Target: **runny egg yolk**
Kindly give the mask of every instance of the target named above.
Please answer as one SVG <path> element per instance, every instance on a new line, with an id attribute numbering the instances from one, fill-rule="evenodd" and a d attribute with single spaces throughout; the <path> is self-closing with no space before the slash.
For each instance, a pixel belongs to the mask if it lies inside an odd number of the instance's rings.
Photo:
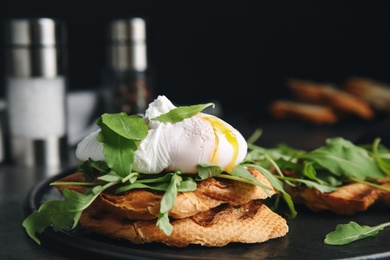
<path id="1" fill-rule="evenodd" d="M 233 169 L 238 156 L 239 150 L 239 144 L 236 136 L 232 129 L 227 126 L 226 124 L 216 117 L 203 115 L 203 118 L 208 121 L 211 125 L 213 129 L 215 137 L 215 146 L 212 157 L 211 162 L 213 164 L 217 164 L 220 159 L 218 156 L 219 141 L 219 137 L 218 133 L 224 135 L 226 139 L 232 147 L 233 151 L 233 153 L 231 159 L 229 163 L 224 169 L 224 171 L 229 172 Z"/>

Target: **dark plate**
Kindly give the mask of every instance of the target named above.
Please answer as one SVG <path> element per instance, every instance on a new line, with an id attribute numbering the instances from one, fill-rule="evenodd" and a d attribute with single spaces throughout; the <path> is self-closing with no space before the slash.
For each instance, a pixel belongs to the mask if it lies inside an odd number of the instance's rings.
<path id="1" fill-rule="evenodd" d="M 59 251 L 74 258 L 88 257 L 118 259 L 254 259 L 367 259 L 390 258 L 390 228 L 382 230 L 377 236 L 371 237 L 342 246 L 330 246 L 323 243 L 326 234 L 335 229 L 336 225 L 346 223 L 352 220 L 362 225 L 372 226 L 390 221 L 390 210 L 377 207 L 373 207 L 367 211 L 350 216 L 341 216 L 331 213 L 314 213 L 303 208 L 297 208 L 298 216 L 292 220 L 288 220 L 289 230 L 287 236 L 271 240 L 258 244 L 230 244 L 221 248 L 210 248 L 194 245 L 183 248 L 170 247 L 160 244 L 134 245 L 128 242 L 106 238 L 79 228 L 71 231 L 65 231 L 55 232 L 49 228 L 39 235 L 43 246 Z M 68 171 L 43 181 L 30 192 L 25 205 L 25 216 L 38 209 L 44 201 L 61 198 L 61 196 L 57 190 L 48 184 L 74 171 Z"/>

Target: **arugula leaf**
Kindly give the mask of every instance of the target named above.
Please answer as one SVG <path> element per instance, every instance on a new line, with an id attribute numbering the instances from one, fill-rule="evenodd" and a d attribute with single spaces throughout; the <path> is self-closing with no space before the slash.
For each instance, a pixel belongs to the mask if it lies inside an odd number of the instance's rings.
<path id="1" fill-rule="evenodd" d="M 202 104 L 190 106 L 181 106 L 173 109 L 166 113 L 152 119 L 157 121 L 164 122 L 174 123 L 182 121 L 187 118 L 189 118 L 197 114 L 201 111 L 208 107 L 212 106 L 214 109 L 215 105 L 214 103 L 209 103 L 205 104 Z"/>
<path id="2" fill-rule="evenodd" d="M 211 178 L 223 172 L 223 170 L 220 166 L 207 164 L 198 164 L 197 166 L 198 174 L 196 178 L 197 181 L 200 181 L 205 180 L 209 178 Z"/>
<path id="3" fill-rule="evenodd" d="M 337 187 L 333 187 L 326 185 L 313 181 L 304 179 L 296 178 L 291 178 L 284 176 L 283 177 L 279 177 L 279 179 L 296 182 L 302 183 L 306 185 L 306 186 L 310 188 L 314 188 L 323 193 L 328 192 L 336 191 Z"/>
<path id="4" fill-rule="evenodd" d="M 154 178 L 155 175 L 146 174 L 142 174 L 138 177 L 137 182 L 132 183 L 123 185 L 116 189 L 115 194 L 121 193 L 135 188 L 146 188 L 148 187 L 155 190 L 166 190 L 171 179 L 174 173 L 167 173 L 163 175 L 158 175 Z"/>
<path id="5" fill-rule="evenodd" d="M 163 176 L 157 178 L 137 179 L 137 181 L 133 183 L 125 185 L 120 186 L 119 188 L 115 190 L 115 194 L 121 193 L 127 191 L 134 189 L 141 188 L 147 188 L 152 190 L 161 191 L 165 191 L 169 188 L 169 184 L 171 180 L 172 176 L 176 173 L 168 173 Z M 181 181 L 179 186 L 178 187 L 178 191 L 184 192 L 185 191 L 192 191 L 196 189 L 196 183 L 193 178 L 189 177 L 187 177 Z"/>
<path id="6" fill-rule="evenodd" d="M 128 191 L 135 189 L 149 189 L 157 191 L 165 191 L 168 189 L 169 185 L 170 184 L 165 182 L 149 183 L 151 184 L 147 183 L 138 182 L 138 181 L 131 184 L 127 184 L 129 185 L 119 187 L 115 192 L 115 194 L 118 194 L 123 192 Z"/>
<path id="7" fill-rule="evenodd" d="M 351 180 L 355 182 L 361 183 L 366 185 L 377 189 L 380 190 L 388 192 L 390 192 L 390 188 L 381 185 L 373 182 L 371 181 L 365 181 L 358 179 L 352 177 Z"/>
<path id="8" fill-rule="evenodd" d="M 178 191 L 183 192 L 189 191 L 193 191 L 196 190 L 197 186 L 197 185 L 196 181 L 192 178 L 190 177 L 186 177 L 188 178 L 183 178 L 183 179 L 180 183 L 178 187 Z"/>
<path id="9" fill-rule="evenodd" d="M 147 126 L 140 115 L 128 115 L 123 112 L 116 114 L 109 114 L 105 113 L 97 120 L 97 124 L 101 127 L 106 126 L 116 134 L 120 135 L 126 139 L 132 140 L 136 140 L 140 141 L 146 137 L 148 132 Z"/>
<path id="10" fill-rule="evenodd" d="M 52 200 L 54 201 L 49 201 L 43 204 L 39 207 L 38 211 L 32 213 L 23 221 L 22 225 L 26 230 L 28 234 L 36 243 L 41 244 L 39 239 L 37 238 L 36 233 L 42 233 L 47 227 L 52 226 L 54 230 L 59 230 L 64 229 L 77 222 L 80 216 L 80 213 L 76 211 L 72 211 L 68 208 L 73 205 L 67 201 Z"/>
<path id="11" fill-rule="evenodd" d="M 89 158 L 89 159 L 80 164 L 79 169 L 83 172 L 83 176 L 86 180 L 90 182 L 91 181 L 97 176 L 101 174 L 106 174 L 110 172 L 110 170 L 105 161 L 93 161 L 93 160 Z"/>
<path id="12" fill-rule="evenodd" d="M 323 171 L 317 171 L 317 175 L 316 173 L 317 179 L 316 179 L 319 183 L 323 183 L 333 187 L 337 187 L 341 186 L 344 182 L 344 180 L 335 175 L 329 174 L 329 172 Z"/>
<path id="13" fill-rule="evenodd" d="M 312 180 L 318 180 L 317 176 L 317 172 L 314 166 L 314 161 L 304 161 L 303 164 L 302 175 Z"/>
<path id="14" fill-rule="evenodd" d="M 357 223 L 351 220 L 348 224 L 341 224 L 337 225 L 335 230 L 327 234 L 324 240 L 324 243 L 330 245 L 344 245 L 358 240 L 377 235 L 380 231 L 389 226 L 390 226 L 390 222 L 385 223 L 372 227 L 363 225 L 363 227 Z"/>
<path id="15" fill-rule="evenodd" d="M 376 138 L 372 146 L 372 155 L 379 167 L 386 175 L 390 176 L 390 150 L 385 147 L 380 145 L 380 138 Z"/>
<path id="16" fill-rule="evenodd" d="M 112 171 L 109 173 L 98 177 L 98 179 L 106 182 L 118 182 L 122 180 L 122 178 L 113 172 Z"/>
<path id="17" fill-rule="evenodd" d="M 326 146 L 321 147 L 311 152 L 300 155 L 300 158 L 313 160 L 323 168 L 338 176 L 348 178 L 352 176 L 363 180 L 366 178 L 378 178 L 383 177 L 383 173 L 379 169 L 374 160 L 365 149 L 361 148 L 342 138 L 331 138 L 326 141 Z"/>
<path id="18" fill-rule="evenodd" d="M 114 184 L 109 184 L 104 187 L 100 187 L 100 189 L 91 192 L 86 194 L 79 193 L 64 188 L 63 192 L 64 200 L 56 200 L 48 201 L 42 204 L 37 211 L 32 213 L 24 220 L 22 224 L 25 228 L 29 236 L 40 245 L 40 240 L 36 237 L 36 233 L 42 233 L 47 227 L 52 226 L 53 230 L 56 231 L 67 228 L 71 225 L 73 229 L 77 224 L 83 210 L 89 206 L 99 193 Z"/>
<path id="19" fill-rule="evenodd" d="M 117 174 L 122 177 L 125 177 L 132 172 L 132 165 L 134 161 L 134 153 L 137 148 L 136 143 L 132 140 L 127 139 L 119 135 L 114 135 L 108 134 L 113 131 L 107 130 L 105 131 L 101 131 L 97 137 L 97 140 L 104 143 L 103 148 L 103 153 L 108 167 Z"/>
<path id="20" fill-rule="evenodd" d="M 254 185 L 260 186 L 261 187 L 267 190 L 267 189 L 271 189 L 271 188 L 263 184 L 256 179 L 244 166 L 240 165 L 237 165 L 233 170 L 229 172 L 229 176 L 230 175 L 241 178 Z"/>
<path id="21" fill-rule="evenodd" d="M 172 232 L 174 227 L 170 224 L 169 219 L 169 211 L 173 206 L 175 202 L 177 196 L 178 190 L 178 186 L 179 186 L 182 179 L 178 172 L 176 172 L 176 173 L 172 175 L 171 180 L 167 189 L 164 194 L 160 203 L 160 212 L 156 223 L 159 228 L 164 231 L 165 234 L 169 236 Z"/>
<path id="22" fill-rule="evenodd" d="M 138 148 L 137 142 L 147 137 L 148 130 L 146 125 L 140 116 L 133 115 L 129 116 L 123 112 L 118 114 L 103 114 L 102 117 L 97 120 L 97 123 L 102 129 L 98 135 L 97 140 L 103 143 L 103 152 L 108 167 L 114 172 L 121 177 L 125 177 L 132 172 L 132 165 L 134 161 L 134 153 Z"/>
<path id="23" fill-rule="evenodd" d="M 264 189 L 265 193 L 269 196 L 268 191 L 266 190 L 271 190 L 272 188 L 267 186 L 260 182 L 254 177 L 249 172 L 245 167 L 239 165 L 228 173 L 224 174 L 222 169 L 220 166 L 207 164 L 200 164 L 197 166 L 198 172 L 196 179 L 198 181 L 205 180 L 209 178 L 215 177 L 234 180 L 247 183 L 258 186 Z"/>
<path id="24" fill-rule="evenodd" d="M 283 198 L 290 210 L 290 218 L 295 218 L 297 214 L 296 210 L 295 209 L 294 204 L 290 195 L 284 190 L 283 186 L 283 182 L 278 179 L 277 178 L 277 177 L 266 169 L 258 165 L 254 164 L 246 164 L 243 166 L 252 167 L 258 169 L 270 182 L 272 186 L 282 194 Z"/>
<path id="25" fill-rule="evenodd" d="M 122 178 L 121 182 L 124 183 L 128 182 L 132 183 L 136 182 L 137 178 L 141 175 L 137 172 L 131 172 L 130 174 L 123 178 Z"/>
<path id="26" fill-rule="evenodd" d="M 301 171 L 303 167 L 297 161 L 297 156 L 305 152 L 300 150 L 294 149 L 284 144 L 280 144 L 273 148 L 265 148 L 257 146 L 252 144 L 248 144 L 248 152 L 244 160 L 248 162 L 253 162 L 266 168 L 272 168 L 273 165 L 269 159 L 270 158 L 281 168 L 294 170 Z"/>

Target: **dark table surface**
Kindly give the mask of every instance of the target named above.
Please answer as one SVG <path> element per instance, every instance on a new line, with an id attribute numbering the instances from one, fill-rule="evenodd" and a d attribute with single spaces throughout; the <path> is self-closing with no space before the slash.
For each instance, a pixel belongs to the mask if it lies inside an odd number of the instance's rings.
<path id="1" fill-rule="evenodd" d="M 59 169 L 28 168 L 5 163 L 0 166 L 0 259 L 75 259 L 75 256 L 66 256 L 44 246 L 39 246 L 27 236 L 22 225 L 25 216 L 23 207 L 30 190 L 38 183 L 54 175 L 75 167 L 78 165 L 77 160 L 71 158 L 70 163 Z M 229 121 L 247 137 L 257 128 L 262 128 L 264 133 L 257 144 L 265 146 L 272 146 L 278 143 L 286 143 L 297 148 L 308 149 L 315 148 L 323 144 L 324 140 L 328 137 L 337 136 L 342 136 L 353 141 L 371 142 L 373 137 L 378 134 L 383 134 L 385 139 L 389 137 L 384 134 L 390 131 L 390 125 L 382 122 L 375 124 L 347 123 L 332 127 L 328 126 L 322 127 L 299 123 L 261 122 L 252 122 L 248 120 L 233 117 L 225 120 Z M 73 150 L 69 151 L 72 155 Z"/>
<path id="2" fill-rule="evenodd" d="M 24 204 L 31 189 L 38 183 L 44 179 L 63 171 L 68 167 L 75 164 L 73 163 L 58 169 L 32 168 L 5 163 L 0 166 L 0 259 L 70 259 L 43 246 L 39 246 L 32 240 L 28 237 L 22 225 L 25 216 L 24 211 Z"/>

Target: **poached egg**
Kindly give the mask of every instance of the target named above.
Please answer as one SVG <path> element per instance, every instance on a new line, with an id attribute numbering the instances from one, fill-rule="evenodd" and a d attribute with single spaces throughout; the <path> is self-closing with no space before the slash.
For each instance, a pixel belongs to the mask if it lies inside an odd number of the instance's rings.
<path id="1" fill-rule="evenodd" d="M 134 155 L 133 171 L 137 171 L 143 173 L 159 173 L 163 171 L 179 171 L 183 173 L 193 174 L 197 173 L 197 164 L 210 164 L 220 166 L 224 171 L 229 172 L 235 167 L 243 161 L 247 153 L 247 143 L 239 131 L 218 117 L 204 113 L 199 113 L 194 116 L 175 123 L 165 123 L 152 119 L 176 108 L 168 98 L 163 95 L 159 95 L 148 107 L 143 118 L 148 127 L 148 134 L 146 138 L 141 141 L 139 146 Z M 90 158 L 95 161 L 100 160 L 104 161 L 103 148 L 103 144 L 97 141 L 96 138 L 100 131 L 99 129 L 85 137 L 78 145 L 76 149 L 76 156 L 79 160 L 84 161 Z"/>

